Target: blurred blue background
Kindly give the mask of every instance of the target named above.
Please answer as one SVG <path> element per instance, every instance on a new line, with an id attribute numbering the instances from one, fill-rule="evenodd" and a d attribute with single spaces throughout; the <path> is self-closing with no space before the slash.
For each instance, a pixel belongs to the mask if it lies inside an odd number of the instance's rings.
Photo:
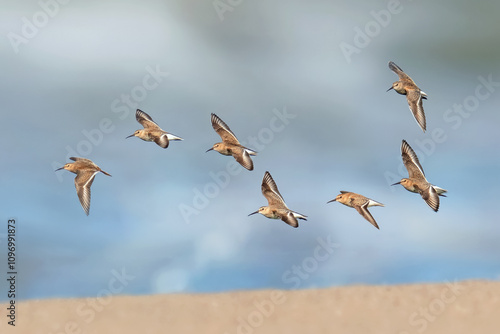
<path id="1" fill-rule="evenodd" d="M 43 6 L 37 1 L 3 2 L 0 14 L 2 79 L 1 83 L 2 117 L 0 136 L 0 169 L 1 269 L 6 274 L 6 227 L 9 217 L 17 220 L 18 299 L 96 296 L 119 271 L 129 276 L 121 294 L 146 294 L 272 288 L 288 289 L 360 284 L 390 284 L 500 278 L 500 229 L 498 218 L 500 91 L 499 3 L 455 1 L 348 2 L 315 0 L 311 1 L 94 1 L 61 3 L 47 0 Z M 406 139 L 418 154 L 429 181 L 450 191 L 435 214 L 418 195 L 390 185 L 406 175 L 400 156 L 401 139 Z M 232 158 L 205 151 L 220 139 L 210 125 L 210 113 L 218 114 L 244 143 L 260 153 L 254 159 L 255 171 L 231 170 Z M 260 215 L 246 216 L 267 203 L 259 188 L 265 171 L 270 171 L 289 207 L 310 217 L 297 229 Z M 113 177 L 98 174 L 93 185 L 90 214 L 87 218 L 78 201 L 71 172 L 53 172 L 75 155 L 90 158 Z M 392 59 L 430 96 L 424 103 L 428 130 L 424 135 L 411 115 L 405 97 L 387 90 L 398 77 L 386 67 Z M 155 144 L 127 137 L 140 127 L 133 116 L 136 108 L 144 110 L 165 130 L 186 139 L 163 150 Z M 325 204 L 343 190 L 357 192 L 387 205 L 370 209 L 381 228 L 377 230 L 352 209 L 336 203 Z M 336 246 L 318 257 L 317 248 L 328 242 Z"/>

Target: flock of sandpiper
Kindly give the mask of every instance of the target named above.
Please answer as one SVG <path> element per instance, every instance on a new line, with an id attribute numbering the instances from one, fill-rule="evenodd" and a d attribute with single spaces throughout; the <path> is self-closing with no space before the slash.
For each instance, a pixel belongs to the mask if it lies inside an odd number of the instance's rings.
<path id="1" fill-rule="evenodd" d="M 439 208 L 439 196 L 444 196 L 445 190 L 428 182 L 416 154 L 407 142 L 403 139 L 401 147 L 402 160 L 410 176 L 394 184 L 401 184 L 407 191 L 418 193 L 433 210 L 437 212 Z M 262 193 L 268 202 L 268 206 L 263 206 L 251 214 L 259 213 L 268 218 L 281 220 L 293 227 L 298 227 L 298 219 L 306 220 L 307 216 L 290 210 L 285 203 L 271 174 L 266 171 L 261 186 Z M 216 115 L 212 113 L 211 118 L 212 126 L 222 140 L 207 151 L 214 150 L 224 155 L 232 155 L 238 163 L 248 170 L 253 170 L 253 162 L 250 156 L 254 156 L 258 153 L 241 145 L 229 126 Z M 77 193 L 81 204 L 86 214 L 89 215 L 91 193 L 90 188 L 97 173 L 101 172 L 108 176 L 112 176 L 104 171 L 89 159 L 74 157 L 70 157 L 75 162 L 66 164 L 57 170 L 65 169 L 77 175 L 74 180 Z M 415 119 L 425 133 L 426 127 L 426 121 L 422 101 L 428 97 L 401 68 L 391 61 L 387 66 L 400 77 L 388 90 L 394 89 L 399 94 L 406 95 L 409 107 Z M 163 148 L 167 148 L 170 141 L 181 140 L 183 139 L 161 129 L 147 113 L 137 109 L 136 114 L 136 119 L 144 128 L 136 131 L 126 138 L 135 136 L 145 141 L 152 141 Z M 380 203 L 364 196 L 352 192 L 343 191 L 328 203 L 335 201 L 354 208 L 368 221 L 377 228 L 380 228 L 368 209 L 372 206 L 385 206 Z"/>

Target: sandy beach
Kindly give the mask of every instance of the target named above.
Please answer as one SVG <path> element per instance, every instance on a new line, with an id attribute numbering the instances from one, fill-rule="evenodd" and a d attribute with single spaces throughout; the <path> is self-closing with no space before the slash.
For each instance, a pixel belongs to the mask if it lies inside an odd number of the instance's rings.
<path id="1" fill-rule="evenodd" d="M 209 294 L 173 294 L 142 296 L 106 296 L 99 298 L 59 299 L 21 301 L 17 303 L 15 329 L 7 324 L 8 317 L 2 316 L 2 334 L 7 327 L 9 332 L 37 334 L 82 333 L 235 333 L 241 334 L 264 333 L 391 333 L 399 334 L 420 333 L 496 333 L 500 327 L 500 282 L 482 281 L 465 281 L 437 284 L 428 284 L 385 286 L 356 286 L 290 291 L 275 290 L 243 291 Z M 8 304 L 2 303 L 3 315 Z"/>

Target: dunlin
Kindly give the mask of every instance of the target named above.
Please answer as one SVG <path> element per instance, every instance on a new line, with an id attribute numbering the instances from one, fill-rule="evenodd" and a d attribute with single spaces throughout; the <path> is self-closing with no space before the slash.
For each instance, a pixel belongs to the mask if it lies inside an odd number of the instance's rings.
<path id="1" fill-rule="evenodd" d="M 270 173 L 266 171 L 263 179 L 261 189 L 262 193 L 268 202 L 268 206 L 263 206 L 253 213 L 249 214 L 249 216 L 254 214 L 259 213 L 263 215 L 268 218 L 275 219 L 280 219 L 294 228 L 298 228 L 298 223 L 297 219 L 307 220 L 307 216 L 300 214 L 289 209 L 285 203 L 283 198 L 279 192 L 278 188 Z"/>
<path id="2" fill-rule="evenodd" d="M 91 192 L 90 188 L 94 180 L 95 176 L 99 171 L 105 174 L 105 175 L 112 176 L 106 172 L 102 170 L 94 163 L 89 159 L 74 157 L 70 157 L 71 160 L 76 161 L 73 163 L 66 163 L 63 167 L 56 169 L 58 170 L 64 169 L 76 174 L 77 174 L 74 180 L 77 193 L 82 207 L 87 215 L 89 215 Z"/>
<path id="3" fill-rule="evenodd" d="M 341 191 L 341 194 L 337 195 L 335 199 L 327 202 L 328 203 L 336 201 L 345 205 L 356 209 L 361 216 L 362 216 L 374 226 L 378 229 L 380 228 L 371 214 L 368 210 L 368 207 L 375 206 L 385 206 L 382 204 L 359 194 L 353 193 L 354 192 Z"/>
<path id="4" fill-rule="evenodd" d="M 140 130 L 136 130 L 132 135 L 125 137 L 128 138 L 135 136 L 145 141 L 154 141 L 158 145 L 163 148 L 167 148 L 169 145 L 169 141 L 178 140 L 184 140 L 179 137 L 165 131 L 160 128 L 147 113 L 144 112 L 137 108 L 136 113 L 136 120 L 145 128 Z"/>
<path id="5" fill-rule="evenodd" d="M 399 81 L 394 82 L 391 88 L 386 91 L 393 89 L 399 94 L 406 95 L 409 107 L 415 119 L 421 128 L 425 133 L 426 129 L 426 121 L 424 112 L 423 107 L 422 99 L 427 99 L 427 94 L 421 90 L 409 76 L 403 72 L 403 70 L 393 62 L 391 60 L 388 65 L 390 69 L 398 75 Z"/>
<path id="6" fill-rule="evenodd" d="M 401 152 L 404 165 L 408 171 L 409 177 L 401 179 L 401 181 L 393 184 L 392 185 L 400 184 L 410 192 L 419 193 L 429 206 L 436 212 L 438 211 L 440 202 L 439 200 L 439 196 L 447 197 L 443 193 L 448 192 L 446 190 L 431 184 L 427 181 L 422 167 L 419 162 L 418 157 L 408 143 L 403 139 L 401 147 Z"/>
<path id="7" fill-rule="evenodd" d="M 214 150 L 224 155 L 232 155 L 236 160 L 239 163 L 248 170 L 253 170 L 253 162 L 250 156 L 251 155 L 255 156 L 258 153 L 241 145 L 236 137 L 225 122 L 224 122 L 216 115 L 213 112 L 211 115 L 211 120 L 212 126 L 222 139 L 222 142 L 214 144 L 212 148 L 208 149 L 206 152 Z"/>

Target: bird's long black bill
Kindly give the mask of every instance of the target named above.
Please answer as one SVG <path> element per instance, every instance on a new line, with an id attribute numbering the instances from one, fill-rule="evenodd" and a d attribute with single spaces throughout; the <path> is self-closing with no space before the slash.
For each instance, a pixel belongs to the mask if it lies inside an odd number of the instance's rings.
<path id="1" fill-rule="evenodd" d="M 63 167 L 56 169 L 55 171 L 61 170 L 65 168 Z"/>
<path id="2" fill-rule="evenodd" d="M 211 148 L 207 150 L 206 153 L 214 149 L 212 148 Z"/>
<path id="3" fill-rule="evenodd" d="M 395 88 L 391 87 L 389 89 L 388 88 L 386 92 L 387 92 L 391 90 Z"/>
<path id="4" fill-rule="evenodd" d="M 402 182 L 397 182 L 393 184 L 390 185 L 392 186 L 400 184 Z"/>
<path id="5" fill-rule="evenodd" d="M 250 216 L 259 212 L 258 209 L 257 211 L 251 213 L 247 216 Z"/>
<path id="6" fill-rule="evenodd" d="M 336 199 L 333 199 L 329 201 L 326 203 L 330 203 L 336 201 Z"/>
<path id="7" fill-rule="evenodd" d="M 133 134 L 131 135 L 130 135 L 124 138 L 126 139 L 134 136 L 134 134 Z"/>

